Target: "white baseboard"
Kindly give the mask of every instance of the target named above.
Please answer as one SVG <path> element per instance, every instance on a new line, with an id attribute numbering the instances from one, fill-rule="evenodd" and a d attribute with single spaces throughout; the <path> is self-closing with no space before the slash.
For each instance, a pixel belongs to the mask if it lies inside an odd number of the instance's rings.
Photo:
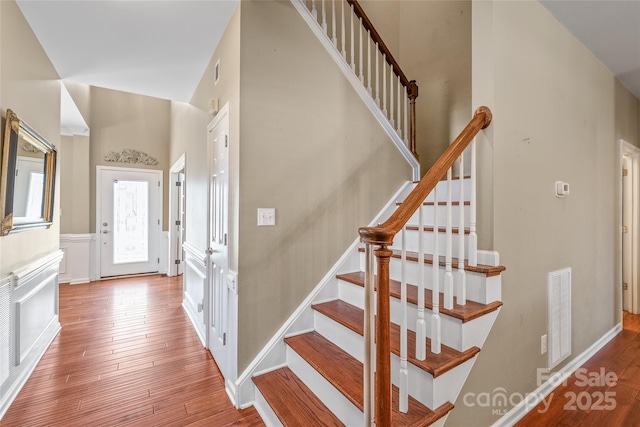
<path id="1" fill-rule="evenodd" d="M 87 283 L 91 280 L 90 267 L 90 256 L 91 234 L 60 234 L 60 248 L 65 254 L 60 266 L 60 283 L 67 283 L 76 284 Z"/>
<path id="2" fill-rule="evenodd" d="M 578 369 L 591 358 L 620 332 L 622 331 L 622 323 L 619 323 L 605 334 L 587 349 L 575 358 L 554 375 L 554 380 L 543 383 L 518 404 L 492 425 L 492 427 L 507 427 L 512 426 L 538 405 L 545 398 L 560 384 L 572 375 Z"/>

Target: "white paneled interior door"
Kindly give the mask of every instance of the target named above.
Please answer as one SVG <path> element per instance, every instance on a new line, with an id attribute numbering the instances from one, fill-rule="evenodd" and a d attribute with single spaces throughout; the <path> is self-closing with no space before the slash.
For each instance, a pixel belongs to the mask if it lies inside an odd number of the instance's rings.
<path id="1" fill-rule="evenodd" d="M 218 365 L 223 375 L 226 375 L 228 365 L 226 346 L 227 337 L 228 297 L 227 277 L 229 273 L 228 268 L 228 221 L 229 179 L 229 131 L 228 108 L 223 108 L 212 122 L 208 128 L 209 176 L 209 220 L 208 229 L 209 233 L 208 292 L 207 328 L 208 340 L 208 346 Z"/>

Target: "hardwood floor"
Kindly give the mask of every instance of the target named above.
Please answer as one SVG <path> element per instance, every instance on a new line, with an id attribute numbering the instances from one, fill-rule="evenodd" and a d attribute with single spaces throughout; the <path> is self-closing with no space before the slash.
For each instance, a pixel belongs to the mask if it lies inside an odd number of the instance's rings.
<path id="1" fill-rule="evenodd" d="M 203 347 L 182 308 L 182 279 L 148 275 L 144 277 L 94 282 L 84 285 L 60 284 L 60 320 L 62 329 L 3 418 L 0 426 L 186 426 L 263 426 L 263 422 L 253 407 L 240 411 L 233 407 L 224 390 L 223 379 L 210 354 Z"/>
<path id="2" fill-rule="evenodd" d="M 592 358 L 581 367 L 585 369 L 577 372 L 567 380 L 566 385 L 560 385 L 556 390 L 519 422 L 515 426 L 592 426 L 623 427 L 640 426 L 640 316 L 625 313 L 623 317 L 623 331 L 612 340 Z"/>

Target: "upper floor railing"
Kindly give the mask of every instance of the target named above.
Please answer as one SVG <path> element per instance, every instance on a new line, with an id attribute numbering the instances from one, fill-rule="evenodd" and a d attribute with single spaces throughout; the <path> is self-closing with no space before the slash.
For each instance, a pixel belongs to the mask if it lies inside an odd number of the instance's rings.
<path id="1" fill-rule="evenodd" d="M 415 80 L 409 80 L 369 19 L 360 4 L 355 0 L 291 0 L 296 4 L 303 4 L 346 63 L 380 109 L 388 122 L 413 155 L 417 158 L 415 104 L 418 93 L 418 87 Z"/>

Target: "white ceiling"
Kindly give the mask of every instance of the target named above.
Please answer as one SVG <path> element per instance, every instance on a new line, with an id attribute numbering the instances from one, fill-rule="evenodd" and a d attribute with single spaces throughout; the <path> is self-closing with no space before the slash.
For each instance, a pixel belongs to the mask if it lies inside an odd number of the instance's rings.
<path id="1" fill-rule="evenodd" d="M 62 79 L 85 84 L 177 101 L 189 101 L 235 9 L 238 0 L 219 0 L 197 1 L 180 0 L 166 1 L 123 1 L 114 0 L 92 1 L 47 0 L 17 0 L 18 5 Z"/>
<path id="2" fill-rule="evenodd" d="M 189 101 L 206 67 L 239 0 L 146 0 L 142 1 L 122 0 L 80 1 L 76 0 L 16 0 L 19 6 L 62 79 L 112 89 L 177 101 Z M 640 98 L 640 0 L 540 0 L 543 4 L 611 70 L 630 91 Z"/>

